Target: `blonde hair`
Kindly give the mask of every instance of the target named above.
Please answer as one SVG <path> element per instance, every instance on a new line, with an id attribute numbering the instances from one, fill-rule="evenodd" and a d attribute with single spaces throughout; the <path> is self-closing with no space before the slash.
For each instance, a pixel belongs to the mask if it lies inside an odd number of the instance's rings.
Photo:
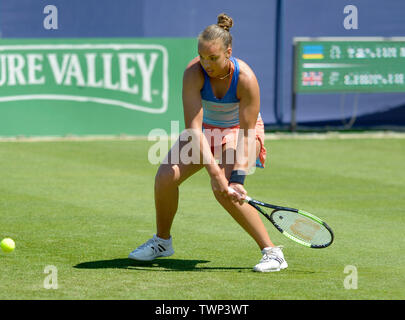
<path id="1" fill-rule="evenodd" d="M 213 24 L 205 28 L 199 35 L 198 40 L 201 41 L 211 41 L 219 39 L 221 40 L 223 44 L 225 49 L 232 46 L 232 37 L 229 30 L 233 27 L 233 19 L 225 13 L 222 13 L 217 16 L 217 24 Z"/>

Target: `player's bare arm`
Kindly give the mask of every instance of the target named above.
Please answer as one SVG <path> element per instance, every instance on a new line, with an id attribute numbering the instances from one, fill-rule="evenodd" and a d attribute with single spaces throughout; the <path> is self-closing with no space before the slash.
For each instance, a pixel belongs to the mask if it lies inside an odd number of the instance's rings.
<path id="1" fill-rule="evenodd" d="M 239 117 L 240 127 L 235 160 L 234 170 L 241 170 L 247 172 L 254 165 L 256 157 L 256 138 L 254 132 L 260 108 L 260 91 L 257 79 L 254 73 L 246 63 L 238 59 L 240 66 L 240 72 L 237 93 L 239 100 L 240 98 L 239 109 Z M 247 194 L 242 184 L 232 184 L 233 188 L 238 192 L 244 196 Z"/>
<path id="2" fill-rule="evenodd" d="M 203 111 L 200 91 L 204 83 L 204 77 L 201 71 L 201 67 L 199 62 L 199 58 L 195 58 L 190 63 L 184 72 L 183 81 L 183 93 L 182 91 L 184 113 L 185 127 L 189 134 L 199 142 L 199 149 L 201 158 L 206 169 L 211 179 L 211 184 L 214 191 L 218 191 L 228 197 L 228 181 L 220 168 L 216 162 L 214 157 L 211 152 L 209 144 L 202 130 Z"/>

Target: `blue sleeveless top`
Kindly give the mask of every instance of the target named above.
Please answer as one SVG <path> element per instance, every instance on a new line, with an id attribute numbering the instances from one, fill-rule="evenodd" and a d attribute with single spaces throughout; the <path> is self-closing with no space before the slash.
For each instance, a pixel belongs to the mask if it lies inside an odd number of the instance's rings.
<path id="1" fill-rule="evenodd" d="M 239 75 L 239 65 L 237 61 L 234 57 L 229 57 L 234 66 L 234 70 L 230 86 L 224 97 L 218 100 L 214 95 L 210 81 L 210 78 L 204 69 L 202 68 L 204 75 L 204 85 L 200 92 L 201 92 L 202 105 L 203 109 L 203 122 L 209 125 L 213 126 L 226 128 L 239 125 L 239 100 L 236 93 Z"/>

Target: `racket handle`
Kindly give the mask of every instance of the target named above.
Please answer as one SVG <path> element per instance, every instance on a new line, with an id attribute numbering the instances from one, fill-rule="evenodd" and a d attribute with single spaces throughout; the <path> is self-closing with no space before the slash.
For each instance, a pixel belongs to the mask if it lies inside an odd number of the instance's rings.
<path id="1" fill-rule="evenodd" d="M 237 191 L 233 189 L 234 188 L 228 186 L 228 191 L 232 193 L 237 193 Z M 248 202 L 253 199 L 248 196 L 245 196 L 244 201 L 246 202 Z"/>

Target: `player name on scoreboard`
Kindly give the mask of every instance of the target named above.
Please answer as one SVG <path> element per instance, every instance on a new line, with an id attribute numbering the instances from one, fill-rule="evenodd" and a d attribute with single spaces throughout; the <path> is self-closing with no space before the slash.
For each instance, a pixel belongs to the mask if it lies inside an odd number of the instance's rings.
<path id="1" fill-rule="evenodd" d="M 301 93 L 334 92 L 405 92 L 405 40 L 390 40 L 363 38 L 359 40 L 352 38 L 334 38 L 307 40 L 295 38 L 295 63 L 294 86 L 295 92 Z"/>

